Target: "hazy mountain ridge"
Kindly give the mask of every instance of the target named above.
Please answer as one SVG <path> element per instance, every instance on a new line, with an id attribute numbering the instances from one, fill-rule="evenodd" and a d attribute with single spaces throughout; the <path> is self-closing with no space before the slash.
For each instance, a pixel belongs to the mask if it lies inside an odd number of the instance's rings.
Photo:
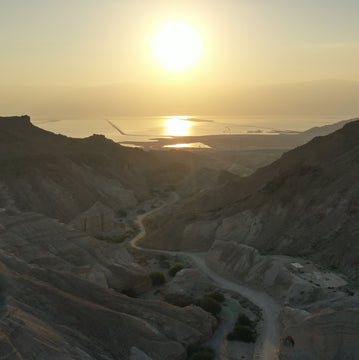
<path id="1" fill-rule="evenodd" d="M 314 137 L 315 136 L 323 136 L 328 135 L 333 132 L 338 130 L 348 123 L 359 120 L 359 118 L 351 118 L 353 119 L 349 119 L 337 122 L 333 124 L 322 126 L 317 127 L 313 127 L 301 133 L 301 134 L 305 136 L 309 135 Z"/>
<path id="2" fill-rule="evenodd" d="M 328 79 L 257 86 L 228 87 L 224 86 L 219 87 L 212 84 L 192 85 L 177 83 L 175 87 L 171 85 L 128 83 L 121 83 L 90 87 L 0 86 L 0 105 L 4 112 L 11 114 L 20 111 L 26 111 L 42 118 L 54 118 L 54 112 L 56 117 L 64 118 L 75 116 L 91 116 L 103 117 L 103 113 L 109 116 L 165 115 L 172 114 L 201 114 L 250 116 L 265 115 L 311 115 L 336 114 L 340 116 L 344 114 L 356 114 L 358 110 L 357 96 L 359 89 L 359 81 L 333 80 Z M 138 106 L 138 99 L 141 99 L 141 107 Z"/>

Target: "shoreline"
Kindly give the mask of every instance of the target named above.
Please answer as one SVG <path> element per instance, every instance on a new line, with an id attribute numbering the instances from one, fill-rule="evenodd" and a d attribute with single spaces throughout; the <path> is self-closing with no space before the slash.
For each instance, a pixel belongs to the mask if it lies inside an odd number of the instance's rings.
<path id="1" fill-rule="evenodd" d="M 126 146 L 142 147 L 145 150 L 168 150 L 172 149 L 187 150 L 228 151 L 275 149 L 284 151 L 302 145 L 312 138 L 302 133 L 296 134 L 238 134 L 191 136 L 177 136 L 161 138 L 153 138 L 148 141 L 132 141 L 130 140 L 117 142 L 121 145 Z M 192 147 L 191 144 L 203 144 L 203 147 L 199 146 Z M 176 147 L 179 143 L 181 146 Z"/>

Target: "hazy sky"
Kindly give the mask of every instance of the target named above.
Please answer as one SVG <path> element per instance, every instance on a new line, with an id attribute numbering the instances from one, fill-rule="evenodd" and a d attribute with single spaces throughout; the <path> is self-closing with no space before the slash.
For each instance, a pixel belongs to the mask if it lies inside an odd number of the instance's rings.
<path id="1" fill-rule="evenodd" d="M 117 84 L 148 87 L 165 86 L 198 87 L 202 89 L 222 89 L 234 96 L 237 88 L 328 79 L 359 81 L 359 0 L 195 0 L 167 1 L 151 0 L 64 0 L 60 1 L 38 0 L 0 0 L 0 85 L 4 89 L 9 86 L 80 87 L 93 87 Z M 182 19 L 194 25 L 203 38 L 203 55 L 196 67 L 179 74 L 168 72 L 156 62 L 151 50 L 153 36 L 161 25 L 170 19 Z M 162 100 L 166 103 L 166 95 L 164 91 Z"/>

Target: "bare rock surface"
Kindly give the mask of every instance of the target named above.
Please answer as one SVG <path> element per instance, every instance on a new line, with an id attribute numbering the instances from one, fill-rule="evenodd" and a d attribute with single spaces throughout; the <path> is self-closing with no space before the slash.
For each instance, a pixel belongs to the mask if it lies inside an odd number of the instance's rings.
<path id="1" fill-rule="evenodd" d="M 207 249 L 210 244 L 214 234 L 217 227 L 217 221 L 197 221 L 187 225 L 184 230 L 182 243 L 181 244 L 181 249 L 188 250 L 186 249 L 197 250 L 202 250 Z"/>
<path id="2" fill-rule="evenodd" d="M 114 212 L 112 209 L 98 201 L 91 207 L 91 208 L 84 212 L 76 216 L 76 217 L 71 223 L 76 230 L 83 231 L 95 236 L 113 230 L 114 226 Z"/>
<path id="3" fill-rule="evenodd" d="M 286 327 L 282 335 L 283 342 L 280 351 L 280 359 L 287 360 L 299 360 L 303 359 L 314 360 L 335 360 L 343 359 L 354 360 L 359 358 L 359 344 L 358 340 L 359 328 L 359 308 L 336 311 L 329 310 L 320 312 L 306 317 L 302 320 L 291 326 Z M 289 337 L 294 341 L 292 342 L 284 341 Z"/>
<path id="4" fill-rule="evenodd" d="M 131 349 L 130 360 L 153 360 L 149 357 L 143 352 L 137 348 L 136 347 L 132 347 Z"/>
<path id="5" fill-rule="evenodd" d="M 133 346 L 150 358 L 161 360 L 185 360 L 185 344 L 209 339 L 217 322 L 212 316 L 195 306 L 180 308 L 162 302 L 130 298 L 106 287 L 117 287 L 119 291 L 126 286 L 137 287 L 141 290 L 148 288 L 148 275 L 144 270 L 127 262 L 130 255 L 119 245 L 106 243 L 95 239 L 81 232 L 69 231 L 66 226 L 36 213 L 21 214 L 3 210 L 0 215 L 0 222 L 4 229 L 0 236 L 0 335 L 1 339 L 0 356 L 12 359 L 89 359 L 130 359 Z"/>
<path id="6" fill-rule="evenodd" d="M 115 244 L 110 244 L 96 239 L 78 231 L 69 231 L 65 225 L 36 213 L 25 213 L 14 215 L 4 212 L 0 215 L 0 222 L 5 230 L 0 235 L 0 243 L 3 250 L 29 263 L 43 268 L 69 272 L 77 276 L 105 287 L 111 287 L 120 290 L 132 288 L 139 292 L 149 290 L 151 283 L 147 271 L 138 265 L 131 263 L 129 255 L 123 247 Z"/>
<path id="7" fill-rule="evenodd" d="M 259 235 L 262 229 L 262 225 L 260 217 L 254 215 L 252 211 L 248 210 L 223 219 L 220 226 L 217 229 L 215 236 L 216 240 L 230 240 L 235 241 L 239 243 L 251 243 L 251 241 L 255 239 L 255 237 Z"/>
<path id="8" fill-rule="evenodd" d="M 283 329 L 293 326 L 296 326 L 301 323 L 307 318 L 311 316 L 310 312 L 303 310 L 287 306 L 284 306 L 281 311 L 279 315 L 279 320 L 281 324 Z"/>
<path id="9" fill-rule="evenodd" d="M 265 255 L 261 255 L 258 250 L 250 246 L 230 241 L 216 241 L 207 253 L 206 261 L 209 266 L 217 272 L 240 283 L 250 284 L 259 288 L 264 289 L 278 299 L 286 303 L 297 306 L 324 299 L 329 296 L 327 286 L 314 283 L 305 279 L 305 276 L 291 269 L 291 259 L 286 257 L 277 257 Z M 347 283 L 344 281 L 336 286 Z"/>
<path id="10" fill-rule="evenodd" d="M 197 269 L 190 268 L 186 268 L 176 273 L 175 277 L 165 286 L 165 292 L 172 294 L 185 294 L 190 296 L 194 296 L 201 295 L 213 289 L 213 284 L 209 278 Z"/>

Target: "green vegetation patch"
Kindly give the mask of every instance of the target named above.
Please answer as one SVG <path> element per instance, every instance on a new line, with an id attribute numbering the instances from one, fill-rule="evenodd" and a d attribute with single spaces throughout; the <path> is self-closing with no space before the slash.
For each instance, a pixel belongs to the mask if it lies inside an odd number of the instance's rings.
<path id="1" fill-rule="evenodd" d="M 213 348 L 209 346 L 202 346 L 198 344 L 192 344 L 188 346 L 187 351 L 187 359 L 190 360 L 211 360 L 215 359 L 215 352 Z"/>
<path id="2" fill-rule="evenodd" d="M 210 292 L 205 295 L 221 303 L 224 302 L 225 298 L 223 294 L 217 290 Z"/>
<path id="3" fill-rule="evenodd" d="M 207 295 L 206 295 L 201 298 L 202 299 L 198 299 L 193 303 L 196 305 L 200 307 L 204 310 L 210 313 L 215 316 L 219 314 L 221 310 L 221 304 L 217 301 L 211 297 Z"/>
<path id="4" fill-rule="evenodd" d="M 246 342 L 250 343 L 251 342 L 255 342 L 257 337 L 256 328 L 256 323 L 250 320 L 246 314 L 240 313 L 238 316 L 236 323 L 234 326 L 233 330 L 229 333 L 227 335 L 227 340 L 231 340 L 230 341 L 234 340 Z"/>
<path id="5" fill-rule="evenodd" d="M 193 304 L 199 307 L 213 315 L 216 316 L 220 313 L 221 309 L 221 304 L 210 296 L 206 295 L 201 298 L 194 298 L 188 295 L 184 294 L 177 293 L 175 294 L 166 294 L 163 299 L 167 302 L 177 306 L 184 307 Z"/>
<path id="6" fill-rule="evenodd" d="M 135 290 L 131 288 L 127 288 L 129 289 L 125 289 L 120 292 L 125 295 L 130 297 L 135 298 L 137 297 L 137 294 Z"/>
<path id="7" fill-rule="evenodd" d="M 154 271 L 149 274 L 149 275 L 151 279 L 153 287 L 154 286 L 158 286 L 164 284 L 166 281 L 165 277 L 163 273 L 158 271 Z"/>
<path id="8" fill-rule="evenodd" d="M 167 302 L 176 306 L 183 307 L 188 306 L 192 304 L 194 304 L 195 301 L 193 297 L 190 296 L 185 294 L 181 294 L 177 293 L 178 294 L 167 294 L 164 296 L 164 300 Z"/>
<path id="9" fill-rule="evenodd" d="M 167 260 L 166 256 L 161 254 L 160 256 L 159 254 L 158 261 L 161 268 L 168 269 L 170 268 L 170 264 L 168 258 Z"/>
<path id="10" fill-rule="evenodd" d="M 168 273 L 170 274 L 168 275 L 175 276 L 177 272 L 178 272 L 184 268 L 184 265 L 180 263 L 176 263 L 169 269 Z"/>

